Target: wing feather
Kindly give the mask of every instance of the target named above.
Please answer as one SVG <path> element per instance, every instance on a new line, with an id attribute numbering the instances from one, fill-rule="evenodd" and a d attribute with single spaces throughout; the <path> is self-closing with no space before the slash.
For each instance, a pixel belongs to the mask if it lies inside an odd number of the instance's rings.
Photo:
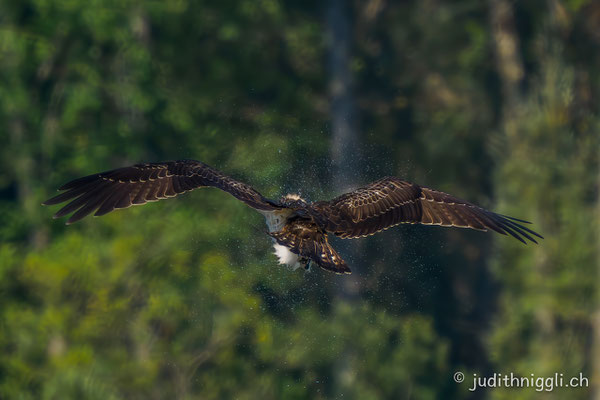
<path id="1" fill-rule="evenodd" d="M 143 181 L 138 184 L 134 184 L 137 188 L 137 193 L 135 193 L 135 196 L 132 201 L 132 204 L 139 205 L 145 204 L 147 202 L 146 197 L 150 187 L 150 182 L 148 181 Z M 133 195 L 133 190 L 132 193 Z"/>
<path id="2" fill-rule="evenodd" d="M 490 229 L 501 234 L 510 235 L 523 242 L 529 241 L 537 243 L 534 237 L 543 238 L 541 235 L 522 225 L 530 222 L 515 218 L 497 214 L 445 193 L 424 187 L 393 177 L 387 177 L 327 202 L 317 202 L 309 205 L 308 212 L 320 227 L 343 238 L 353 238 L 370 235 L 401 223 L 416 223 L 429 225 L 450 226 L 486 231 Z"/>
<path id="3" fill-rule="evenodd" d="M 175 196 L 197 188 L 206 187 L 215 187 L 227 192 L 251 207 L 260 210 L 273 210 L 279 207 L 248 185 L 230 178 L 219 171 L 201 162 L 192 160 L 167 161 L 166 162 L 139 164 L 95 174 L 72 180 L 58 189 L 65 192 L 43 202 L 45 206 L 69 202 L 54 215 L 55 219 L 73 213 L 66 224 L 74 223 L 95 211 L 96 216 L 104 215 L 116 209 L 125 208 Z"/>
<path id="4" fill-rule="evenodd" d="M 73 212 L 85 205 L 88 202 L 94 199 L 103 189 L 109 185 L 107 182 L 102 182 L 98 186 L 90 187 L 89 191 L 85 192 L 80 196 L 63 207 L 54 215 L 54 218 L 58 218 L 64 216 Z"/>
<path id="5" fill-rule="evenodd" d="M 83 186 L 73 189 L 68 189 L 64 192 L 50 199 L 46 200 L 45 205 L 50 205 L 59 204 L 72 199 L 82 194 L 92 186 L 94 185 L 90 183 L 85 183 L 81 185 Z"/>
<path id="6" fill-rule="evenodd" d="M 161 200 L 166 198 L 164 194 L 167 184 L 167 180 L 163 179 L 165 177 L 161 177 L 161 179 L 157 180 L 156 186 L 156 190 L 154 194 L 157 199 L 161 199 Z"/>
<path id="7" fill-rule="evenodd" d="M 102 203 L 94 214 L 96 216 L 101 216 L 106 214 L 116 209 L 116 205 L 120 202 L 121 197 L 130 192 L 131 188 L 129 183 L 124 183 L 113 191 L 115 192 L 108 195 Z"/>

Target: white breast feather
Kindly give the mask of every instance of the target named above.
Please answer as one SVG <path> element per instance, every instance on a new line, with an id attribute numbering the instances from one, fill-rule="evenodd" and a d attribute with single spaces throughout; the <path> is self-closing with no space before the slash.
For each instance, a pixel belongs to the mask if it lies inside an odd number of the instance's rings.
<path id="1" fill-rule="evenodd" d="M 292 252 L 286 247 L 277 243 L 274 243 L 274 250 L 280 264 L 286 265 L 295 270 L 301 266 L 298 255 Z"/>
<path id="2" fill-rule="evenodd" d="M 277 232 L 283 229 L 287 221 L 287 219 L 291 214 L 293 210 L 287 209 L 282 210 L 266 211 L 258 211 L 265 217 L 266 223 L 270 232 Z M 291 251 L 286 247 L 274 241 L 274 250 L 280 264 L 288 266 L 294 270 L 302 266 L 299 260 L 299 256 Z"/>

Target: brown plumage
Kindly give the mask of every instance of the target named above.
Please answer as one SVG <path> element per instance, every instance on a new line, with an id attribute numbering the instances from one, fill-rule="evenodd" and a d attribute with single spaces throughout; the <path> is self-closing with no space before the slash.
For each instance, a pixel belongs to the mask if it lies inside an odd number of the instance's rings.
<path id="1" fill-rule="evenodd" d="M 534 237 L 543 237 L 523 225 L 529 222 L 491 212 L 475 205 L 447 194 L 392 177 L 384 178 L 329 201 L 307 202 L 296 196 L 289 195 L 278 201 L 268 200 L 250 186 L 226 176 L 219 171 L 203 163 L 192 160 L 182 160 L 157 163 L 139 164 L 91 175 L 71 181 L 60 188 L 64 192 L 46 201 L 43 205 L 50 205 L 69 202 L 53 216 L 57 218 L 73 213 L 66 224 L 73 223 L 92 213 L 96 216 L 103 215 L 114 210 L 168 198 L 200 187 L 216 187 L 229 193 L 264 215 L 272 237 L 276 243 L 276 252 L 281 261 L 295 268 L 308 265 L 312 262 L 327 270 L 339 273 L 350 273 L 350 269 L 328 242 L 326 234 L 331 233 L 342 238 L 356 238 L 370 235 L 402 223 L 448 226 L 468 228 L 484 231 L 491 230 L 512 236 L 524 243 L 528 240 L 537 243 Z"/>
<path id="2" fill-rule="evenodd" d="M 137 164 L 133 166 L 121 168 L 91 175 L 71 181 L 58 189 L 66 191 L 46 201 L 43 205 L 53 205 L 73 200 L 55 214 L 53 218 L 58 218 L 76 211 L 67 221 L 67 225 L 76 222 L 95 211 L 94 216 L 104 215 L 116 209 L 127 208 L 131 206 L 173 197 L 194 189 L 204 187 L 215 187 L 225 191 L 254 208 L 260 210 L 272 210 L 276 208 L 272 205 L 250 186 L 226 176 L 215 169 L 198 161 L 188 160 L 155 163 Z"/>
<path id="3" fill-rule="evenodd" d="M 269 233 L 279 244 L 288 247 L 292 252 L 301 256 L 302 258 L 301 262 L 307 265 L 310 261 L 314 262 L 324 269 L 337 273 L 348 273 L 352 272 L 345 262 L 331 246 L 328 242 L 327 233 L 321 229 L 312 221 L 300 219 L 287 224 L 279 231 Z"/>
<path id="4" fill-rule="evenodd" d="M 533 236 L 542 237 L 521 224 L 529 222 L 491 212 L 466 201 L 459 199 L 448 194 L 424 187 L 393 177 L 387 177 L 326 202 L 315 202 L 309 210 L 311 215 L 325 230 L 333 233 L 342 238 L 356 238 L 370 235 L 402 223 L 433 225 L 449 227 L 469 228 L 484 231 L 490 229 L 502 234 L 508 234 L 525 243 L 525 239 L 537 243 Z"/>

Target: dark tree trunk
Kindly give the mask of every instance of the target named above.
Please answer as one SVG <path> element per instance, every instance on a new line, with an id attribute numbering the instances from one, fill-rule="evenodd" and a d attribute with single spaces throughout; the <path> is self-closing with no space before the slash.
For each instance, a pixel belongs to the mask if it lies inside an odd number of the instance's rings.
<path id="1" fill-rule="evenodd" d="M 359 182 L 360 165 L 359 142 L 358 133 L 356 127 L 356 113 L 352 90 L 352 77 L 350 67 L 352 34 L 349 3 L 343 0 L 329 0 L 327 12 L 327 23 L 329 36 L 330 112 L 332 137 L 331 148 L 331 156 L 333 169 L 331 174 L 332 188 L 339 194 L 356 187 Z M 359 301 L 359 275 L 360 267 L 358 263 L 360 252 L 360 241 L 340 241 L 334 244 L 351 267 L 353 275 L 340 277 L 335 294 L 337 306 L 341 306 L 345 303 Z M 340 353 L 340 357 L 335 364 L 333 373 L 335 392 L 339 395 L 351 388 L 354 380 L 352 371 L 355 367 L 355 350 L 349 346 Z"/>
<path id="2" fill-rule="evenodd" d="M 352 34 L 349 3 L 342 0 L 329 0 L 327 15 L 327 22 L 329 37 L 330 105 L 330 112 L 332 136 L 331 149 L 331 156 L 333 169 L 331 174 L 332 186 L 337 194 L 343 193 L 358 186 L 361 168 L 361 158 L 358 133 L 356 126 L 356 110 L 352 90 L 352 76 L 350 68 Z M 357 263 L 360 253 L 359 242 L 350 243 L 345 241 L 335 245 L 347 258 L 354 274 L 346 277 L 340 283 L 337 295 L 347 300 L 357 297 L 359 292 L 358 277 L 357 273 L 360 267 Z"/>

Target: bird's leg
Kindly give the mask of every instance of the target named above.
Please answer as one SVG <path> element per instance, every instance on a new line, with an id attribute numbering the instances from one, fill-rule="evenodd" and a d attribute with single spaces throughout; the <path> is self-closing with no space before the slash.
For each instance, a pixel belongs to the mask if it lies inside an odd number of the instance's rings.
<path id="1" fill-rule="evenodd" d="M 311 269 L 313 261 L 309 259 L 305 265 L 305 267 L 304 265 L 305 271 L 309 272 Z"/>
<path id="2" fill-rule="evenodd" d="M 312 260 L 308 258 L 302 258 L 300 261 L 304 268 L 307 272 L 311 270 L 312 262 Z"/>
<path id="3" fill-rule="evenodd" d="M 298 260 L 305 270 L 306 271 L 310 271 L 312 261 L 308 258 L 304 257 L 300 257 Z"/>

